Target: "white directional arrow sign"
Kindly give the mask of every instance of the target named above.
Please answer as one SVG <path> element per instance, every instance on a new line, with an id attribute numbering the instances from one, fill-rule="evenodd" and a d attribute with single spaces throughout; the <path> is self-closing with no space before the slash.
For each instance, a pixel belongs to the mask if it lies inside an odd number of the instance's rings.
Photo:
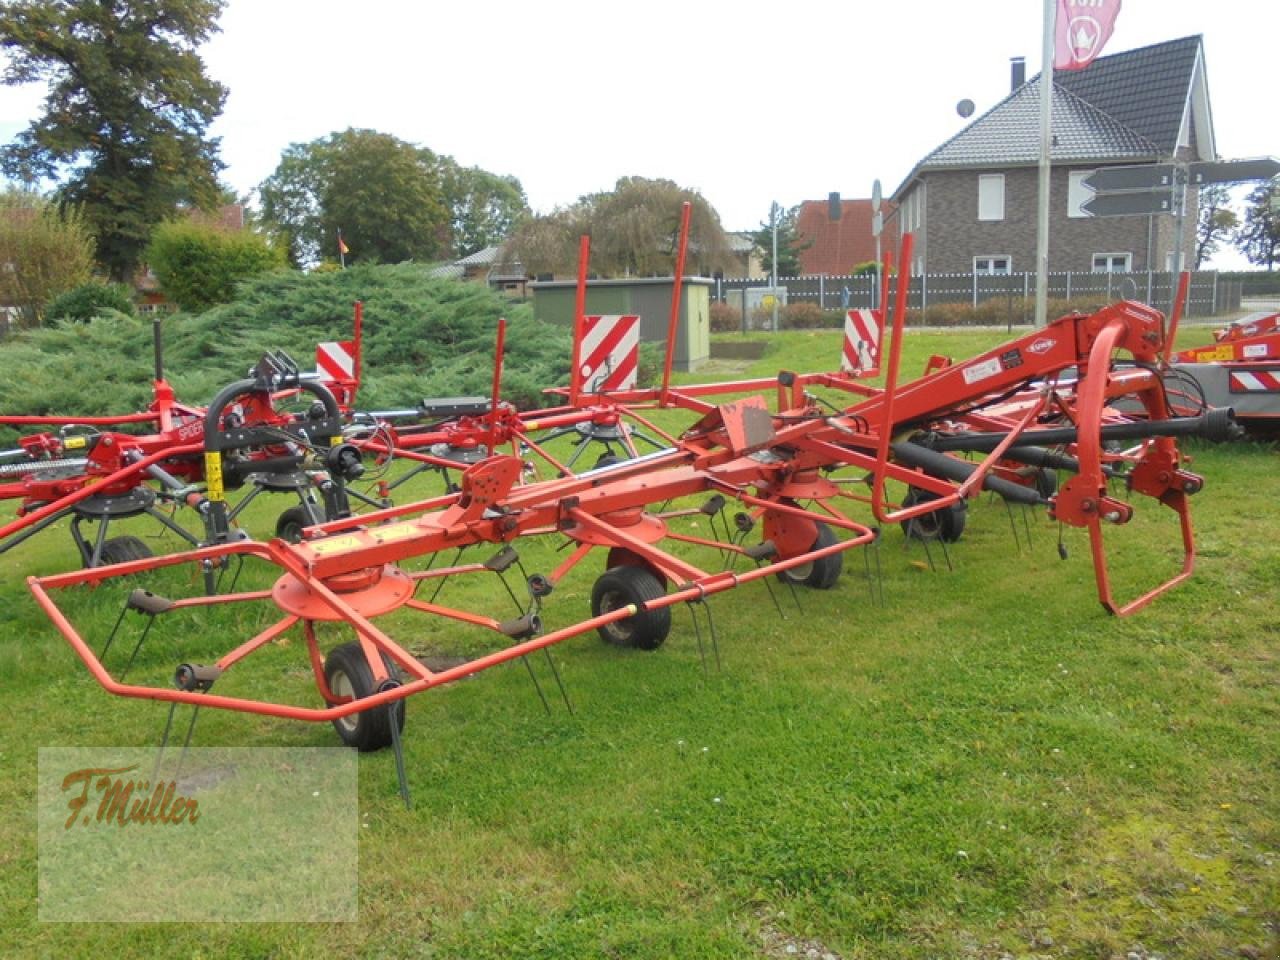
<path id="1" fill-rule="evenodd" d="M 1091 216 L 1096 217 L 1158 214 L 1172 212 L 1173 208 L 1172 192 L 1166 189 L 1159 191 L 1150 191 L 1098 194 L 1083 204 L 1081 208 Z"/>
<path id="2" fill-rule="evenodd" d="M 1263 157 L 1254 159 L 1198 162 L 1189 165 L 1189 183 L 1194 186 L 1216 183 L 1226 183 L 1270 179 L 1280 173 L 1280 163 L 1270 157 Z"/>
<path id="3" fill-rule="evenodd" d="M 1083 184 L 1098 194 L 1118 192 L 1145 191 L 1172 187 L 1175 169 L 1172 163 L 1163 164 L 1133 165 L 1100 168 L 1084 179 Z"/>

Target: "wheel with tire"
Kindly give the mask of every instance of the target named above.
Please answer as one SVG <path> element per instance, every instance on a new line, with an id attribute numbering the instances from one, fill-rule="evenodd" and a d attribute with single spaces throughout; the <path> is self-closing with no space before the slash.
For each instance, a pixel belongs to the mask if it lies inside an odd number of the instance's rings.
<path id="1" fill-rule="evenodd" d="M 302 530 L 313 522 L 307 510 L 299 504 L 283 511 L 278 518 L 276 526 L 276 535 L 290 543 L 299 543 L 302 539 Z"/>
<path id="2" fill-rule="evenodd" d="M 335 729 L 343 743 L 362 752 L 372 752 L 390 745 L 394 740 L 391 724 L 393 715 L 398 730 L 403 730 L 405 722 L 404 701 L 396 701 L 389 705 L 347 715 L 332 721 Z M 326 657 L 324 667 L 325 676 L 330 692 L 339 697 L 350 697 L 357 700 L 366 698 L 377 692 L 372 674 L 360 644 L 356 642 L 349 642 L 333 649 Z M 395 668 L 384 654 L 383 659 L 392 682 L 397 684 Z"/>
<path id="3" fill-rule="evenodd" d="M 776 576 L 781 582 L 817 589 L 830 589 L 836 584 L 842 570 L 843 562 L 843 552 L 837 552 L 779 572 Z M 829 525 L 818 521 L 816 537 L 809 550 L 814 550 L 834 545 L 837 541 L 837 537 Z"/>
<path id="4" fill-rule="evenodd" d="M 670 607 L 643 610 L 643 605 L 665 595 L 665 587 L 658 577 L 642 566 L 621 565 L 608 570 L 598 578 L 593 588 L 591 600 L 592 615 L 597 616 L 632 605 L 640 609 L 633 616 L 614 621 L 598 628 L 601 638 L 612 645 L 649 650 L 657 649 L 665 640 L 671 628 Z"/>
<path id="5" fill-rule="evenodd" d="M 99 556 L 99 566 L 103 566 L 150 558 L 154 555 L 152 550 L 138 537 L 126 535 L 112 538 L 105 541 Z"/>
<path id="6" fill-rule="evenodd" d="M 967 513 L 967 504 L 962 500 L 950 506 L 921 515 L 904 522 L 903 527 L 905 536 L 922 541 L 941 540 L 945 542 L 954 542 L 960 539 L 965 528 Z M 939 499 L 938 495 L 912 486 L 901 504 L 905 508 Z"/>
<path id="7" fill-rule="evenodd" d="M 619 456 L 611 450 L 609 450 L 598 457 L 594 465 L 593 469 L 600 469 L 618 464 L 623 462 L 623 458 Z"/>

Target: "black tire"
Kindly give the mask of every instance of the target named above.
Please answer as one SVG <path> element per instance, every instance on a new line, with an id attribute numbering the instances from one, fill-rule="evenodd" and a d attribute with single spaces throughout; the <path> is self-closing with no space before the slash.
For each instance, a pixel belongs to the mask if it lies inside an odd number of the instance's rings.
<path id="1" fill-rule="evenodd" d="M 99 566 L 103 566 L 151 558 L 155 553 L 138 537 L 125 535 L 108 539 L 104 543 L 99 558 Z"/>
<path id="2" fill-rule="evenodd" d="M 903 525 L 904 535 L 910 538 L 925 541 L 941 540 L 947 542 L 957 542 L 962 535 L 966 524 L 967 504 L 962 500 L 948 507 L 924 514 L 907 521 Z M 904 508 L 938 499 L 938 495 L 912 486 L 902 504 Z"/>
<path id="3" fill-rule="evenodd" d="M 299 543 L 302 539 L 302 531 L 304 527 L 311 525 L 312 521 L 304 506 L 298 505 L 285 510 L 279 516 L 276 526 L 276 536 L 281 538 L 291 543 Z"/>
<path id="4" fill-rule="evenodd" d="M 343 743 L 362 752 L 376 751 L 392 744 L 393 738 L 390 717 L 394 714 L 399 730 L 403 730 L 405 722 L 404 701 L 398 701 L 386 706 L 348 715 L 331 722 Z M 324 672 L 329 689 L 335 696 L 351 696 L 358 700 L 373 695 L 376 691 L 372 674 L 359 643 L 349 642 L 333 649 L 325 659 Z M 389 675 L 394 678 L 398 675 L 391 663 L 384 655 L 383 659 Z"/>
<path id="5" fill-rule="evenodd" d="M 599 456 L 594 465 L 593 469 L 599 469 L 617 464 L 623 462 L 623 458 L 612 451 L 607 451 Z"/>
<path id="6" fill-rule="evenodd" d="M 842 571 L 844 553 L 838 552 L 779 572 L 776 578 L 785 583 L 804 586 L 814 589 L 829 589 L 835 586 Z M 837 537 L 829 525 L 822 522 L 817 522 L 817 535 L 810 550 L 831 546 L 837 542 Z"/>
<path id="7" fill-rule="evenodd" d="M 665 595 L 664 585 L 652 572 L 640 566 L 620 565 L 608 570 L 598 578 L 593 588 L 591 600 L 592 615 L 597 616 L 633 604 L 640 607 Z M 671 615 L 670 606 L 653 609 L 641 609 L 633 616 L 598 627 L 598 633 L 604 641 L 613 645 L 648 650 L 657 649 L 665 640 L 671 628 Z"/>

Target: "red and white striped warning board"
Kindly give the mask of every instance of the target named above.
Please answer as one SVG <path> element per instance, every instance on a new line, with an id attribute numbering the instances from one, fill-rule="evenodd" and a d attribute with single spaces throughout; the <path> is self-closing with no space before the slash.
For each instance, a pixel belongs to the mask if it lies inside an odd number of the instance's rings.
<path id="1" fill-rule="evenodd" d="M 640 327 L 640 315 L 598 315 L 584 317 L 584 337 L 580 352 L 583 393 L 596 393 L 630 389 L 636 385 L 638 374 L 638 358 Z"/>
<path id="2" fill-rule="evenodd" d="M 1229 376 L 1229 389 L 1231 393 L 1280 393 L 1280 368 L 1275 369 L 1248 371 L 1230 371 Z"/>
<path id="3" fill-rule="evenodd" d="M 855 376 L 872 375 L 878 372 L 881 344 L 882 327 L 876 311 L 868 309 L 854 309 L 847 312 L 841 361 L 841 371 Z"/>
<path id="4" fill-rule="evenodd" d="M 356 366 L 356 346 L 354 340 L 317 343 L 316 354 L 317 374 L 334 394 L 339 405 L 346 406 L 354 402 L 355 391 L 358 386 Z"/>

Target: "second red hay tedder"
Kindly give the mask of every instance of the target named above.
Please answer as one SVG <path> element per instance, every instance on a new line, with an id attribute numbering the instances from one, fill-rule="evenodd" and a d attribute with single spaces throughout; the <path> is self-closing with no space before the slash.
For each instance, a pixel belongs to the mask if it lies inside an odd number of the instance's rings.
<path id="1" fill-rule="evenodd" d="M 109 567 L 27 579 L 34 597 L 98 683 L 112 694 L 170 703 L 206 707 L 333 725 L 344 743 L 367 751 L 400 744 L 404 699 L 594 631 L 610 643 L 653 650 L 666 640 L 676 604 L 707 611 L 706 600 L 756 581 L 826 589 L 837 584 L 845 552 L 875 543 L 881 524 L 936 520 L 985 490 L 1029 506 L 1045 506 L 1058 522 L 1088 531 L 1099 601 L 1113 615 L 1133 613 L 1191 575 L 1196 555 L 1188 501 L 1203 481 L 1187 470 L 1177 437 L 1225 435 L 1232 427 L 1229 409 L 1174 416 L 1163 378 L 1172 334 L 1158 310 L 1124 301 L 1089 315 L 1071 315 L 964 362 L 950 363 L 910 381 L 900 374 L 906 293 L 901 282 L 895 298 L 884 389 L 873 388 L 850 374 L 780 374 L 773 380 L 689 387 L 671 386 L 669 355 L 662 387 L 585 397 L 575 376 L 562 414 L 596 406 L 624 416 L 646 407 L 682 409 L 697 420 L 663 449 L 580 473 L 530 481 L 521 455 L 497 453 L 465 467 L 454 490 L 441 496 L 311 527 L 300 543 L 239 541 Z M 177 663 L 170 684 L 130 683 L 105 666 L 107 643 L 85 635 L 61 595 L 91 587 L 126 587 L 125 612 L 133 610 L 150 624 L 181 611 L 254 607 L 263 626 L 207 663 Z M 1133 598 L 1116 598 L 1108 571 L 1107 536 L 1134 516 L 1135 506 L 1112 495 L 1110 484 L 1118 476 L 1136 493 L 1177 516 L 1182 562 L 1176 574 Z M 225 693 L 256 652 L 287 635 L 299 636 L 320 705 Z M 248 559 L 267 571 L 260 588 L 209 596 L 154 594 L 138 584 L 181 581 L 164 571 L 228 562 Z M 415 617 L 489 633 L 489 651 L 452 664 L 430 666 L 412 653 Z M 544 628 L 543 611 L 559 586 L 587 569 L 595 561 L 589 608 L 561 627 Z M 440 602 L 440 588 L 454 578 L 493 583 L 468 607 Z M 530 572 L 524 562 L 539 539 L 561 544 L 563 552 L 552 568 Z M 1057 492 L 1028 480 L 1039 470 L 1071 474 Z M 682 518 L 722 519 L 726 535 L 704 536 Z M 326 652 L 320 638 L 337 627 L 351 638 Z M 1119 417 L 1112 405 L 1122 399 L 1141 407 L 1142 417 Z M 870 509 L 869 519 L 849 516 L 850 504 Z M 836 405 L 816 394 L 819 389 L 847 400 Z M 708 399 L 723 392 L 736 398 L 716 405 Z M 899 259 L 910 263 L 909 234 Z M 496 404 L 488 425 L 497 430 Z"/>

